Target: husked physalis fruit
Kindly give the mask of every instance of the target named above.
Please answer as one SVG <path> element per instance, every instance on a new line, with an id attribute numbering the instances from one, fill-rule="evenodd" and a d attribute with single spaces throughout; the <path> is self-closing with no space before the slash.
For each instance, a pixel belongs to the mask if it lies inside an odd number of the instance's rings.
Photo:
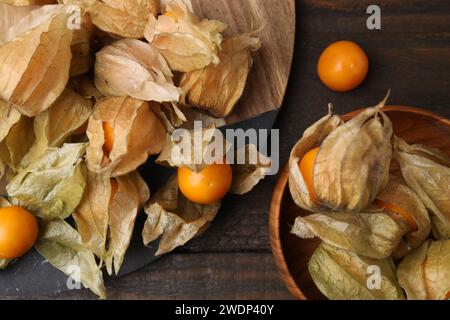
<path id="1" fill-rule="evenodd" d="M 367 55 L 359 45 L 350 41 L 339 41 L 332 44 L 324 50 L 319 59 L 317 70 L 321 81 L 329 88 L 335 91 L 342 92 L 353 90 L 362 83 L 368 73 L 369 63 Z"/>
<path id="2" fill-rule="evenodd" d="M 359 212 L 372 204 L 378 193 L 384 189 L 389 179 L 389 168 L 392 155 L 392 149 L 391 140 L 393 132 L 391 121 L 381 110 L 384 105 L 385 100 L 375 107 L 365 109 L 353 118 L 345 123 L 330 110 L 329 114 L 308 128 L 292 150 L 289 162 L 289 185 L 292 196 L 297 205 L 306 210 L 317 212 L 327 210 Z"/>
<path id="3" fill-rule="evenodd" d="M 38 225 L 36 219 L 30 212 L 23 208 L 18 206 L 10 206 L 8 207 L 0 208 L 0 259 L 12 259 L 20 257 L 28 251 L 34 244 L 38 235 Z"/>
<path id="4" fill-rule="evenodd" d="M 114 143 L 114 128 L 107 122 L 103 122 L 104 140 L 104 145 L 103 145 L 105 152 L 109 154 L 111 151 L 113 147 Z"/>
<path id="5" fill-rule="evenodd" d="M 217 202 L 223 198 L 230 189 L 232 181 L 232 170 L 230 165 L 226 164 L 213 164 L 207 166 L 199 172 L 195 172 L 185 167 L 180 167 L 178 170 L 178 182 L 179 188 L 185 197 L 193 202 L 201 204 L 211 204 Z"/>
<path id="6" fill-rule="evenodd" d="M 431 218 L 434 236 L 439 239 L 446 239 L 450 237 L 450 157 L 437 150 L 428 148 L 418 144 L 414 145 L 410 145 L 396 136 L 395 141 L 395 156 L 398 161 L 403 177 L 406 183 L 417 195 L 421 200 L 427 209 L 432 213 Z"/>
<path id="7" fill-rule="evenodd" d="M 304 179 L 310 195 L 311 199 L 311 200 L 315 201 L 317 198 L 314 187 L 314 183 L 313 179 L 314 173 L 314 165 L 317 155 L 319 148 L 314 148 L 306 153 L 303 157 L 299 164 L 299 167 Z"/>
<path id="8" fill-rule="evenodd" d="M 428 240 L 418 248 L 403 259 L 397 267 L 397 278 L 400 284 L 406 292 L 408 300 L 448 300 L 450 296 L 450 240 L 432 241 Z"/>
<path id="9" fill-rule="evenodd" d="M 411 213 L 410 213 L 404 209 L 403 208 L 391 203 L 388 203 L 378 199 L 377 198 L 374 202 L 375 205 L 382 209 L 384 209 L 389 212 L 399 217 L 400 218 L 405 220 L 413 231 L 416 231 L 418 228 L 417 224 L 414 219 Z"/>
<path id="10" fill-rule="evenodd" d="M 89 119 L 87 134 L 89 142 L 86 152 L 86 163 L 89 170 L 99 174 L 109 174 L 111 178 L 129 173 L 133 171 L 147 160 L 150 154 L 151 155 L 160 153 L 166 133 L 166 129 L 160 119 L 151 109 L 148 102 L 125 96 L 121 97 L 108 97 L 97 102 L 92 115 Z"/>

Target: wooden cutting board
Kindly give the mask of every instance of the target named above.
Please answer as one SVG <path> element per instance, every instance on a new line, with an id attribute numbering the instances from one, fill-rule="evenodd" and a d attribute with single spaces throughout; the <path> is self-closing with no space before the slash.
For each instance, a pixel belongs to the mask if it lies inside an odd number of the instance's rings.
<path id="1" fill-rule="evenodd" d="M 264 26 L 261 32 L 262 48 L 257 52 L 253 54 L 254 62 L 243 97 L 233 112 L 225 121 L 221 121 L 218 125 L 234 124 L 239 127 L 244 128 L 270 129 L 281 106 L 287 85 L 293 56 L 295 37 L 295 0 L 191 0 L 194 11 L 198 16 L 221 20 L 229 25 L 225 36 L 256 30 Z M 67 283 L 67 277 L 44 260 L 36 251 L 32 251 L 0 272 L 0 296 L 18 296 L 55 294 L 68 290 Z M 142 244 L 141 233 L 146 214 L 142 211 L 136 223 L 135 232 L 132 242 L 126 256 L 119 276 L 132 272 L 148 264 L 157 259 L 154 255 L 158 243 L 154 243 L 148 248 Z M 151 159 L 147 164 L 141 168 L 141 173 L 153 192 L 164 183 L 171 171 L 155 165 Z M 244 196 L 237 201 L 246 201 Z"/>
<path id="2" fill-rule="evenodd" d="M 252 54 L 254 61 L 243 96 L 230 116 L 225 119 L 225 124 L 230 124 L 251 118 L 273 110 L 278 110 L 281 106 L 286 89 L 291 68 L 294 50 L 296 17 L 295 12 L 295 0 L 191 0 L 192 6 L 195 13 L 200 16 L 227 22 L 228 28 L 225 32 L 225 37 L 262 28 L 261 35 L 262 46 L 260 50 Z"/>

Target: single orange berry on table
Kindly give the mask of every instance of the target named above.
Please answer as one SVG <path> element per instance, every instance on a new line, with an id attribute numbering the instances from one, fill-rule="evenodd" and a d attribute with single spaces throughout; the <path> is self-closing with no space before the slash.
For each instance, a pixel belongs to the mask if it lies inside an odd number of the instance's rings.
<path id="1" fill-rule="evenodd" d="M 113 147 L 114 143 L 114 128 L 107 122 L 103 122 L 104 140 L 104 144 L 103 146 L 105 151 L 109 154 L 111 151 Z"/>
<path id="2" fill-rule="evenodd" d="M 369 61 L 367 55 L 359 45 L 350 41 L 339 41 L 332 44 L 324 50 L 319 59 L 317 69 L 319 77 L 324 84 L 329 88 L 338 92 L 346 92 L 354 89 L 361 84 L 366 77 L 369 67 Z"/>
<path id="3" fill-rule="evenodd" d="M 23 255 L 32 248 L 38 237 L 38 225 L 34 216 L 27 210 L 18 206 L 10 206 L 8 207 L 0 208 L 0 258 L 5 259 L 12 259 L 17 258 Z"/>
<path id="4" fill-rule="evenodd" d="M 230 165 L 226 164 L 213 164 L 205 167 L 205 168 L 198 172 L 193 171 L 185 167 L 178 168 L 178 181 L 179 189 L 186 198 L 193 202 L 200 204 L 211 204 L 220 201 L 227 193 L 231 187 L 232 179 L 232 170 Z"/>
<path id="5" fill-rule="evenodd" d="M 408 212 L 404 209 L 394 204 L 388 203 L 377 198 L 374 202 L 375 205 L 382 209 L 386 210 L 386 211 L 403 219 L 408 223 L 412 231 L 414 231 L 418 230 L 418 227 L 416 222 L 412 214 Z"/>
<path id="6" fill-rule="evenodd" d="M 315 191 L 314 184 L 314 166 L 315 162 L 319 149 L 319 147 L 316 148 L 312 149 L 305 154 L 301 160 L 299 164 L 299 168 L 304 180 L 308 190 L 310 197 L 312 201 L 317 201 L 317 195 Z"/>

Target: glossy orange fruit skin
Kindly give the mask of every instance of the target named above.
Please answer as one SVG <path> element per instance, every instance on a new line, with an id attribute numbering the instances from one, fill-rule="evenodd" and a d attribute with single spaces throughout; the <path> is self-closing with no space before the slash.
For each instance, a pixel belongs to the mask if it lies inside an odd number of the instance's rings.
<path id="1" fill-rule="evenodd" d="M 114 128 L 107 122 L 103 122 L 104 139 L 105 139 L 103 147 L 106 153 L 110 153 L 113 147 L 114 143 Z"/>
<path id="2" fill-rule="evenodd" d="M 332 44 L 324 50 L 319 59 L 317 69 L 319 77 L 324 84 L 329 88 L 338 92 L 345 92 L 353 90 L 363 82 L 367 75 L 369 68 L 369 61 L 367 55 L 359 45 L 350 41 L 339 41 Z"/>
<path id="3" fill-rule="evenodd" d="M 10 206 L 8 207 L 0 208 L 0 258 L 5 259 L 12 259 L 17 258 L 23 255 L 32 248 L 38 236 L 38 225 L 36 219 L 30 212 L 23 208 L 18 206 Z"/>
<path id="4" fill-rule="evenodd" d="M 312 201 L 317 201 L 317 195 L 314 186 L 314 167 L 315 161 L 319 150 L 318 146 L 317 148 L 312 149 L 305 154 L 301 160 L 299 164 L 299 168 L 307 187 L 310 197 Z"/>
<path id="5" fill-rule="evenodd" d="M 230 165 L 226 164 L 213 164 L 206 167 L 198 173 L 191 170 L 185 167 L 178 168 L 178 181 L 179 189 L 186 198 L 193 202 L 206 205 L 214 203 L 219 201 L 226 195 L 230 188 L 232 183 L 232 170 Z"/>

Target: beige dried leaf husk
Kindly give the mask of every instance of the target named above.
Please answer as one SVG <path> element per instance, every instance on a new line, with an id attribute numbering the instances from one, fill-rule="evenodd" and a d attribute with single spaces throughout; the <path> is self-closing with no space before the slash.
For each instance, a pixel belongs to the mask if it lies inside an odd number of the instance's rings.
<path id="1" fill-rule="evenodd" d="M 148 216 L 143 229 L 142 234 L 144 244 L 147 245 L 160 237 L 159 246 L 156 255 L 165 254 L 184 244 L 205 230 L 215 217 L 220 207 L 220 202 L 208 205 L 202 205 L 194 203 L 186 199 L 181 193 L 178 188 L 177 178 L 175 174 L 150 200 L 144 209 Z"/>
<path id="2" fill-rule="evenodd" d="M 415 191 L 426 207 L 440 220 L 439 229 L 441 234 L 450 234 L 450 158 L 437 150 L 427 148 L 421 145 L 409 145 L 401 139 L 396 136 L 395 143 L 395 157 L 399 162 L 402 175 L 408 186 Z"/>
<path id="3" fill-rule="evenodd" d="M 417 225 L 418 229 L 409 231 L 404 237 L 406 250 L 400 250 L 399 254 L 394 254 L 396 258 L 403 256 L 410 251 L 420 246 L 429 236 L 431 228 L 430 219 L 427 210 L 415 192 L 405 185 L 401 180 L 394 176 L 391 176 L 387 186 L 376 198 L 384 202 L 401 208 L 411 215 Z M 401 217 L 395 217 L 406 222 L 408 222 Z"/>
<path id="4" fill-rule="evenodd" d="M 77 230 L 81 236 L 84 245 L 98 257 L 102 259 L 105 253 L 108 227 L 109 213 L 109 203 L 111 195 L 111 180 L 108 174 L 99 175 L 88 171 L 87 178 L 87 182 L 82 200 L 72 215 L 76 223 Z"/>
<path id="5" fill-rule="evenodd" d="M 149 197 L 149 190 L 144 180 L 140 177 L 139 173 L 135 171 L 127 175 L 121 176 L 116 178 L 118 188 L 113 198 L 111 194 L 111 178 L 107 175 L 97 174 L 90 172 L 88 175 L 88 182 L 84 196 L 81 202 L 73 216 L 76 222 L 78 231 L 83 239 L 83 243 L 105 263 L 107 270 L 110 275 L 115 271 L 116 275 L 119 271 L 121 266 L 126 252 L 130 243 L 137 215 Z"/>
<path id="6" fill-rule="evenodd" d="M 203 69 L 190 72 L 183 75 L 180 85 L 183 93 L 182 100 L 183 104 L 194 106 L 206 111 L 210 115 L 221 118 L 228 116 L 232 111 L 236 104 L 243 94 L 249 72 L 253 62 L 251 52 L 259 49 L 261 45 L 260 39 L 251 33 L 246 33 L 231 38 L 224 41 L 219 55 L 220 62 L 216 65 L 212 64 Z"/>
<path id="7" fill-rule="evenodd" d="M 91 78 L 84 75 L 82 76 L 76 77 L 71 80 L 68 85 L 72 90 L 81 96 L 85 98 L 88 98 L 93 99 L 97 102 L 103 98 L 105 97 L 95 86 L 94 82 Z"/>
<path id="8" fill-rule="evenodd" d="M 185 115 L 175 102 L 165 103 L 161 104 L 156 102 L 150 102 L 150 106 L 155 114 L 157 114 L 165 126 L 167 131 L 171 133 L 177 128 L 181 126 L 186 123 L 187 119 Z"/>
<path id="9" fill-rule="evenodd" d="M 258 151 L 256 146 L 252 144 L 248 144 L 242 148 L 235 151 L 235 162 L 231 165 L 233 173 L 232 186 L 231 184 L 230 193 L 241 195 L 249 192 L 263 179 L 270 173 L 271 167 L 271 160 Z M 238 164 L 236 160 L 239 156 L 240 152 L 245 158 L 245 163 Z M 251 154 L 255 158 L 253 160 Z"/>
<path id="10" fill-rule="evenodd" d="M 0 1 L 0 46 L 4 41 L 3 37 L 6 35 L 8 29 L 12 26 L 18 23 L 21 19 L 25 17 L 33 10 L 39 8 L 36 6 L 16 7 Z"/>
<path id="11" fill-rule="evenodd" d="M 159 10 L 159 0 L 104 0 L 100 1 L 94 0 L 61 0 L 65 3 L 74 3 L 79 5 L 88 12 L 92 20 L 93 24 L 102 30 L 117 38 L 134 38 L 138 39 L 144 37 L 144 30 L 149 16 L 156 16 Z"/>
<path id="12" fill-rule="evenodd" d="M 404 295 L 395 277 L 395 266 L 391 259 L 373 259 L 360 256 L 352 252 L 334 247 L 323 243 L 319 247 L 314 253 L 308 264 L 308 270 L 314 282 L 321 292 L 327 297 L 332 300 L 404 300 Z M 380 271 L 380 289 L 370 288 L 368 284 L 373 284 L 370 278 L 374 271 L 368 271 L 375 267 Z"/>
<path id="13" fill-rule="evenodd" d="M 10 103 L 4 102 L 0 100 L 0 142 L 4 140 L 7 136 L 12 127 L 20 120 L 21 115 Z"/>
<path id="14" fill-rule="evenodd" d="M 97 53 L 95 67 L 95 83 L 100 92 L 107 96 L 121 96 L 128 95 L 135 98 L 147 101 L 165 102 L 178 101 L 180 94 L 180 90 L 172 84 L 172 73 L 163 57 L 154 46 L 142 41 L 133 39 L 124 39 L 115 42 L 107 46 Z"/>
<path id="15" fill-rule="evenodd" d="M 400 224 L 387 214 L 382 212 L 362 212 L 358 213 L 348 212 L 326 212 L 313 214 L 303 217 L 297 217 L 291 232 L 301 238 L 309 238 L 318 237 L 327 244 L 343 249 L 349 250 L 363 256 L 378 259 L 388 258 L 396 248 L 402 239 L 402 236 L 409 230 L 406 223 Z"/>
<path id="16" fill-rule="evenodd" d="M 159 119 L 152 111 L 147 102 L 128 97 L 112 97 L 103 99 L 96 104 L 93 115 L 90 117 L 87 131 L 87 135 L 90 142 L 86 154 L 88 169 L 97 173 L 107 173 L 114 177 L 126 174 L 134 170 L 146 161 L 149 155 L 158 154 L 161 150 L 165 139 L 166 131 L 163 125 Z M 114 142 L 113 147 L 109 155 L 105 154 L 103 147 L 105 139 L 104 137 L 103 122 L 107 122 L 114 128 Z"/>
<path id="17" fill-rule="evenodd" d="M 162 150 L 156 162 L 161 165 L 171 167 L 186 167 L 197 172 L 201 170 L 207 165 L 205 162 L 207 156 L 217 156 L 217 163 L 222 163 L 228 149 L 225 145 L 225 139 L 222 133 L 217 129 L 213 127 L 205 128 L 201 127 L 190 130 L 186 130 L 180 131 L 182 135 L 172 134 L 167 134 L 165 140 Z M 217 144 L 217 148 L 213 147 Z"/>
<path id="18" fill-rule="evenodd" d="M 109 239 L 108 248 L 105 255 L 105 262 L 107 270 L 110 275 L 114 272 L 118 274 L 124 259 L 125 254 L 130 244 L 135 224 L 136 218 L 145 203 L 149 200 L 150 194 L 149 188 L 137 171 L 135 171 L 125 176 L 117 177 L 118 186 L 118 190 L 111 202 L 109 209 Z"/>
<path id="19" fill-rule="evenodd" d="M 450 239 L 450 228 L 446 227 L 446 226 L 438 217 L 434 216 L 431 217 L 432 228 L 432 232 L 435 238 L 439 240 L 443 240 Z"/>
<path id="20" fill-rule="evenodd" d="M 94 59 L 91 50 L 91 42 L 93 37 L 94 27 L 89 15 L 85 12 L 83 12 L 80 18 L 80 28 L 74 29 L 73 33 L 73 37 L 71 45 L 72 59 L 71 61 L 70 74 L 71 77 L 80 75 L 86 73 L 90 70 L 94 63 Z"/>
<path id="21" fill-rule="evenodd" d="M 166 4 L 164 15 L 160 15 L 157 20 L 153 15 L 149 17 L 148 23 L 145 29 L 145 38 L 156 47 L 157 47 L 168 62 L 172 70 L 183 72 L 189 72 L 203 68 L 211 64 L 215 64 L 219 63 L 219 57 L 217 56 L 222 40 L 222 33 L 226 28 L 225 24 L 216 20 L 201 19 L 194 15 L 182 1 L 178 0 L 174 0 Z"/>
<path id="22" fill-rule="evenodd" d="M 33 11 L 16 25 L 9 29 L 5 37 L 5 44 L 0 47 L 0 98 L 13 104 L 23 115 L 34 116 L 48 108 L 54 102 L 64 89 L 68 80 L 71 57 L 72 30 L 67 28 L 67 23 L 70 16 L 78 7 L 74 6 L 66 6 L 55 5 L 51 6 L 45 6 Z"/>
<path id="23" fill-rule="evenodd" d="M 41 6 L 50 4 L 54 4 L 58 1 L 54 0 L 2 0 L 1 2 L 8 4 L 12 6 Z"/>
<path id="24" fill-rule="evenodd" d="M 449 298 L 450 286 L 450 240 L 442 240 L 440 241 L 427 241 L 420 247 L 404 258 L 397 268 L 397 277 L 401 286 L 405 289 L 409 300 L 443 300 Z"/>
<path id="25" fill-rule="evenodd" d="M 47 261 L 53 266 L 64 273 L 75 281 L 83 283 L 83 285 L 91 290 L 102 299 L 106 299 L 106 291 L 103 281 L 103 275 L 101 270 L 95 259 L 94 254 L 82 244 L 82 240 L 78 232 L 71 227 L 65 220 L 56 219 L 48 222 L 41 223 L 40 228 L 40 236 L 35 246 L 36 249 L 43 257 Z M 74 267 L 78 267 L 78 272 L 74 272 Z"/>
<path id="26" fill-rule="evenodd" d="M 391 140 L 393 133 L 391 121 L 381 110 L 385 103 L 387 97 L 378 106 L 366 109 L 352 119 L 332 131 L 321 144 L 314 165 L 314 186 L 319 203 L 334 210 L 339 210 L 359 212 L 370 205 L 387 184 L 389 179 L 389 169 L 392 156 L 392 149 Z"/>
<path id="27" fill-rule="evenodd" d="M 20 164 L 25 167 L 31 161 L 45 152 L 50 147 L 59 147 L 80 127 L 86 122 L 92 113 L 93 107 L 93 102 L 89 99 L 84 98 L 75 93 L 71 89 L 66 89 L 51 106 L 51 107 L 37 115 L 34 119 L 34 128 L 35 142 Z"/>
<path id="28" fill-rule="evenodd" d="M 442 240 L 440 241 L 436 241 L 431 243 L 428 250 L 427 257 L 424 268 L 425 268 L 425 280 L 429 299 L 438 300 L 449 299 L 450 295 L 450 240 Z"/>
<path id="29" fill-rule="evenodd" d="M 20 171 L 21 167 L 20 163 L 25 155 L 28 153 L 34 142 L 35 138 L 33 127 L 33 119 L 25 116 L 21 116 L 17 123 L 13 125 L 8 134 L 0 144 L 0 160 L 4 163 L 8 165 L 14 172 Z"/>
<path id="30" fill-rule="evenodd" d="M 305 181 L 299 168 L 299 164 L 304 155 L 310 150 L 320 146 L 324 140 L 329 134 L 343 123 L 339 116 L 334 115 L 330 104 L 329 113 L 311 126 L 305 130 L 302 137 L 293 148 L 290 154 L 289 163 L 289 186 L 290 192 L 295 203 L 300 207 L 306 210 L 316 212 L 327 210 L 322 206 L 312 201 Z"/>

